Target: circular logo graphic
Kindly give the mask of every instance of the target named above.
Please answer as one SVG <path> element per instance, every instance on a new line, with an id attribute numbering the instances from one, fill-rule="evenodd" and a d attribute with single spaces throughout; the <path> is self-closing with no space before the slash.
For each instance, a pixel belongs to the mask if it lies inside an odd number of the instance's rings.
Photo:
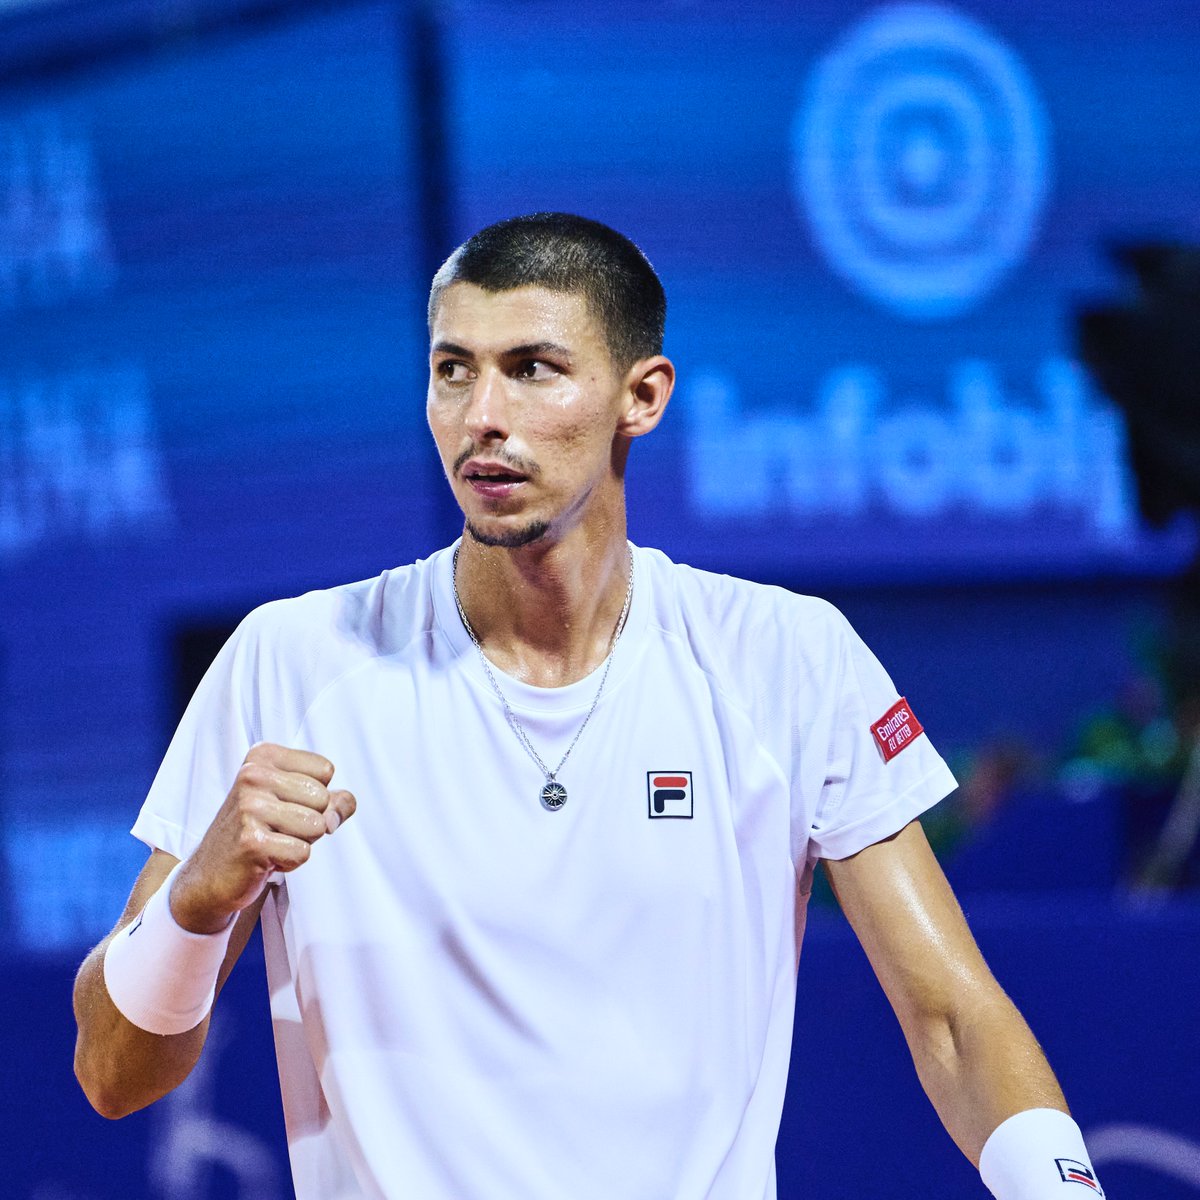
<path id="1" fill-rule="evenodd" d="M 931 320 L 957 316 L 985 297 L 1028 248 L 1048 185 L 1048 125 L 1030 78 L 1014 54 L 976 22 L 942 5 L 900 4 L 877 9 L 852 29 L 815 69 L 793 127 L 793 176 L 797 195 L 829 264 L 857 291 L 910 319 Z"/>

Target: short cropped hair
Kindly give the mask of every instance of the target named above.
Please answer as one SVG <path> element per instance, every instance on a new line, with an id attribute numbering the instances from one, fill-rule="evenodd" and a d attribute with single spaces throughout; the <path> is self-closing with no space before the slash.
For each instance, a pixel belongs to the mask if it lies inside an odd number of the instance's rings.
<path id="1" fill-rule="evenodd" d="M 427 316 L 431 329 L 442 292 L 456 282 L 470 283 L 495 293 L 532 285 L 583 297 L 601 326 L 614 363 L 623 371 L 639 359 L 662 353 L 667 298 L 659 278 L 641 250 L 628 238 L 602 223 L 572 214 L 549 212 L 512 217 L 482 229 L 457 249 L 433 277 Z"/>

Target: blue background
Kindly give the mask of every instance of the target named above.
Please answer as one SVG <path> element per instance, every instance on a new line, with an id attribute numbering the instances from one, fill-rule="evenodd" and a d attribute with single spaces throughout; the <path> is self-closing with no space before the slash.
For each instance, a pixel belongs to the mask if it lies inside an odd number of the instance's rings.
<path id="1" fill-rule="evenodd" d="M 199 1113 L 259 1138 L 285 1181 L 260 974 L 246 964 L 222 1014 L 229 1041 L 204 1088 L 113 1129 L 89 1113 L 70 1080 L 69 978 L 75 962 L 115 919 L 145 851 L 126 833 L 177 718 L 198 655 L 259 601 L 368 575 L 425 554 L 455 536 L 455 515 L 424 425 L 425 297 L 431 271 L 482 223 L 520 211 L 559 207 L 605 219 L 639 241 L 663 277 L 670 300 L 668 346 L 681 380 L 666 424 L 634 452 L 629 485 L 632 535 L 685 561 L 829 596 L 849 614 L 947 753 L 1014 736 L 1053 760 L 1089 712 L 1118 694 L 1137 667 L 1136 642 L 1162 625 L 1165 583 L 1193 548 L 1188 527 L 1151 534 L 1136 521 L 1119 420 L 1074 364 L 1073 309 L 1118 287 L 1103 250 L 1112 238 L 1200 238 L 1200 27 L 1193 4 L 968 3 L 932 12 L 944 24 L 972 20 L 1018 71 L 1041 141 L 1041 194 L 1023 251 L 958 312 L 913 314 L 881 302 L 824 248 L 802 165 L 816 82 L 866 19 L 896 6 L 822 3 L 475 3 L 128 3 L 53 4 L 0 23 L 0 912 L 7 936 L 4 1049 L 11 1076 L 6 1194 L 48 1200 L 236 1195 L 228 1171 L 186 1183 L 185 1158 L 152 1165 Z M 960 877 L 985 948 L 1049 1049 L 1085 1126 L 1138 1121 L 1196 1139 L 1197 916 L 1190 908 L 1135 913 L 1113 896 L 1122 868 L 1123 821 L 1112 797 L 1079 810 L 1051 792 L 993 844 L 967 851 Z M 862 1196 L 884 1181 L 892 1195 L 979 1195 L 979 1188 L 918 1093 L 892 1020 L 849 934 L 833 915 L 817 920 L 804 954 L 794 1082 L 781 1140 L 781 1196 Z M 1111 1194 L 1196 1195 L 1150 1171 L 1112 1167 Z M 956 132 L 942 146 L 940 187 L 950 196 L 969 150 Z M 983 380 L 990 416 L 963 418 L 963 379 Z M 910 53 L 907 68 L 944 81 L 962 66 Z M 843 129 L 830 168 L 853 177 L 859 151 Z M 982 105 L 989 137 L 1004 144 L 1004 113 L 993 96 Z M 1072 427 L 1053 411 L 1052 384 L 1079 421 Z M 1052 904 L 994 898 L 1054 889 Z M 1014 174 L 994 170 L 995 214 Z M 847 418 L 854 397 L 871 399 L 863 421 Z"/>

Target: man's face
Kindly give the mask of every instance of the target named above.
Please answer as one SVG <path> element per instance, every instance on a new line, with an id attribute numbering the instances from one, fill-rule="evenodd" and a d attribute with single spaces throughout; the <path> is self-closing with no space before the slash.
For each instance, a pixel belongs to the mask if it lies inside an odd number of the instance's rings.
<path id="1" fill-rule="evenodd" d="M 449 481 L 472 537 L 488 545 L 518 546 L 567 532 L 614 483 L 614 439 L 627 397 L 600 328 L 583 297 L 530 286 L 494 294 L 468 283 L 455 283 L 442 293 L 432 327 L 427 417 Z"/>

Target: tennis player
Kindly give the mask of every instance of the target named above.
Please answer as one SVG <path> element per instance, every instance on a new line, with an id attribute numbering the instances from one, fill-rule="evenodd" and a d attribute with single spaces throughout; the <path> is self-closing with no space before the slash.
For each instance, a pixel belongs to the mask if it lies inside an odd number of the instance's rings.
<path id="1" fill-rule="evenodd" d="M 615 230 L 572 215 L 540 214 L 491 225 L 457 249 L 432 282 L 427 418 L 465 527 L 455 544 L 374 579 L 269 604 L 247 616 L 197 689 L 133 829 L 152 850 L 115 931 L 88 956 L 76 980 L 77 1076 L 96 1110 L 114 1118 L 151 1104 L 186 1078 L 202 1050 L 215 997 L 257 922 L 262 925 L 291 1162 L 297 1200 L 767 1200 L 775 1196 L 774 1152 L 789 1062 L 798 950 L 815 863 L 823 866 L 899 1019 L 922 1083 L 947 1129 L 998 1200 L 1069 1200 L 1100 1189 L 1079 1131 L 1033 1035 L 986 968 L 917 820 L 956 785 L 911 706 L 838 611 L 822 601 L 691 569 L 627 541 L 624 478 L 630 446 L 662 420 L 676 376 L 662 349 L 665 295 L 645 256 Z M 745 369 L 773 387 L 788 368 L 777 347 L 749 356 Z"/>

